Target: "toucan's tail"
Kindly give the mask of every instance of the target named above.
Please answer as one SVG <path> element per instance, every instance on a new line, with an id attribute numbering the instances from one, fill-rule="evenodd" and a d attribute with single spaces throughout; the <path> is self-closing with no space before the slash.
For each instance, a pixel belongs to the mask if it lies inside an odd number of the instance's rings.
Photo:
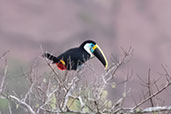
<path id="1" fill-rule="evenodd" d="M 50 60 L 54 62 L 52 63 L 57 63 L 59 61 L 58 58 L 53 55 L 48 53 L 45 53 L 41 56 L 45 57 Z"/>

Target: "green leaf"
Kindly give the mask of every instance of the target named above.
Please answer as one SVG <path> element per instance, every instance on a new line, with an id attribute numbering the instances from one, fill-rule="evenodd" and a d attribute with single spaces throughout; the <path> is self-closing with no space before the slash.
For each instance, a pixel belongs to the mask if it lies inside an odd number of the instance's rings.
<path id="1" fill-rule="evenodd" d="M 137 113 L 140 112 L 140 108 L 137 108 L 136 111 Z"/>
<path id="2" fill-rule="evenodd" d="M 38 108 L 39 106 L 38 102 L 35 106 L 35 108 Z"/>
<path id="3" fill-rule="evenodd" d="M 20 108 L 19 107 L 19 104 L 16 103 L 16 109 Z"/>
<path id="4" fill-rule="evenodd" d="M 116 88 L 116 83 L 114 81 L 111 85 L 112 88 Z"/>
<path id="5" fill-rule="evenodd" d="M 105 100 L 108 94 L 108 93 L 105 89 L 102 93 L 101 98 L 101 100 Z"/>
<path id="6" fill-rule="evenodd" d="M 112 106 L 112 102 L 111 101 L 107 101 L 106 106 L 105 104 L 106 108 L 111 108 Z"/>
<path id="7" fill-rule="evenodd" d="M 83 111 L 85 113 L 91 113 L 91 110 L 86 106 L 84 106 Z"/>
<path id="8" fill-rule="evenodd" d="M 69 110 L 74 111 L 81 111 L 81 104 L 79 99 L 77 98 L 75 98 L 71 96 L 70 95 L 67 102 L 67 106 Z"/>
<path id="9" fill-rule="evenodd" d="M 53 94 L 51 100 L 50 105 L 52 109 L 56 109 L 56 98 L 55 94 Z"/>
<path id="10" fill-rule="evenodd" d="M 47 82 L 46 78 L 44 78 L 43 81 L 45 84 Z"/>
<path id="11" fill-rule="evenodd" d="M 125 92 L 121 95 L 125 98 L 126 97 L 126 93 Z"/>

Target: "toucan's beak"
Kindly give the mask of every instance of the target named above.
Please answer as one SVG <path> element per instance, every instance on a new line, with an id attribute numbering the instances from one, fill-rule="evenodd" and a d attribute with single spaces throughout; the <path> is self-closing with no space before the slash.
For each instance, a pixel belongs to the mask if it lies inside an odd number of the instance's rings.
<path id="1" fill-rule="evenodd" d="M 94 44 L 93 51 L 94 49 L 93 53 L 101 62 L 104 66 L 106 70 L 108 66 L 108 62 L 103 52 L 100 47 L 96 44 L 95 46 Z"/>

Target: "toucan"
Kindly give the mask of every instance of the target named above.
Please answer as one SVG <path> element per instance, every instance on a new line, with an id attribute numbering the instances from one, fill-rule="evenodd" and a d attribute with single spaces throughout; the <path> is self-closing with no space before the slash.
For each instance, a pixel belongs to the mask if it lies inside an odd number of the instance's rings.
<path id="1" fill-rule="evenodd" d="M 43 57 L 45 57 L 50 60 L 52 61 L 52 63 L 57 65 L 58 69 L 63 70 L 76 70 L 80 68 L 81 68 L 82 64 L 83 64 L 88 60 L 94 57 L 98 58 L 103 65 L 104 65 L 104 66 L 106 70 L 108 66 L 108 62 L 103 52 L 99 46 L 97 45 L 95 41 L 89 40 L 87 40 L 83 42 L 79 47 L 73 48 L 70 49 L 66 51 L 57 57 L 51 54 L 46 52 L 46 53 L 43 54 Z"/>

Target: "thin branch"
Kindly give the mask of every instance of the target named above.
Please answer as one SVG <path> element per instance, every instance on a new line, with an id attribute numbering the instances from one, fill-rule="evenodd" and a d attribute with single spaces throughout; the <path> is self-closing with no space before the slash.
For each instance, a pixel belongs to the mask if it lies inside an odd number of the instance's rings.
<path id="1" fill-rule="evenodd" d="M 168 82 L 171 80 L 170 74 L 169 73 L 163 64 L 161 65 L 165 73 L 166 78 Z"/>
<path id="2" fill-rule="evenodd" d="M 12 111 L 10 103 L 8 103 L 9 114 L 12 114 Z"/>
<path id="3" fill-rule="evenodd" d="M 0 57 L 1 60 L 4 56 L 5 56 L 11 51 L 9 50 L 7 50 L 7 51 L 3 53 Z"/>
<path id="4" fill-rule="evenodd" d="M 151 74 L 151 69 L 149 69 L 148 72 L 148 80 L 147 84 L 149 96 L 153 95 L 152 94 L 151 87 L 151 78 L 150 80 Z M 150 102 L 152 107 L 154 107 L 153 98 L 150 98 Z"/>
<path id="5" fill-rule="evenodd" d="M 25 103 L 27 99 L 30 94 L 31 92 L 32 94 L 33 85 L 34 87 L 34 81 L 31 85 L 31 86 L 25 95 L 24 99 L 23 100 Z"/>
<path id="6" fill-rule="evenodd" d="M 31 114 L 37 114 L 35 112 L 30 105 L 29 105 L 25 102 L 16 97 L 12 95 L 11 95 L 7 98 L 10 99 L 26 107 L 26 108 L 29 112 Z"/>
<path id="7" fill-rule="evenodd" d="M 47 93 L 47 98 L 44 104 L 43 104 L 38 108 L 37 113 L 39 113 L 41 109 L 45 109 L 43 107 L 48 104 L 51 100 L 51 98 L 54 93 L 60 89 L 56 88 L 53 90 L 53 91 L 48 94 Z"/>
<path id="8" fill-rule="evenodd" d="M 158 106 L 154 107 L 150 107 L 142 110 L 136 113 L 144 113 L 142 114 L 147 113 L 158 112 L 171 111 L 171 106 Z"/>
<path id="9" fill-rule="evenodd" d="M 156 96 L 162 92 L 171 85 L 171 81 L 169 82 L 162 88 L 158 91 L 154 93 L 150 96 L 140 102 L 135 106 L 132 108 L 134 110 L 146 102 L 152 98 Z"/>
<path id="10" fill-rule="evenodd" d="M 0 86 L 0 94 L 1 94 L 4 88 L 4 84 L 7 74 L 8 67 L 7 63 L 7 59 L 5 59 L 5 67 L 4 72 Z"/>
<path id="11" fill-rule="evenodd" d="M 117 66 L 116 69 L 113 71 L 112 76 L 113 76 L 112 79 L 116 73 L 116 72 L 120 67 L 123 63 L 124 65 L 124 63 L 129 56 L 130 55 L 133 53 L 133 50 L 131 46 L 128 50 L 129 51 L 126 51 L 122 48 L 121 48 L 124 53 L 124 57 L 120 60 L 122 61 L 117 62 L 119 63 L 115 65 Z"/>

